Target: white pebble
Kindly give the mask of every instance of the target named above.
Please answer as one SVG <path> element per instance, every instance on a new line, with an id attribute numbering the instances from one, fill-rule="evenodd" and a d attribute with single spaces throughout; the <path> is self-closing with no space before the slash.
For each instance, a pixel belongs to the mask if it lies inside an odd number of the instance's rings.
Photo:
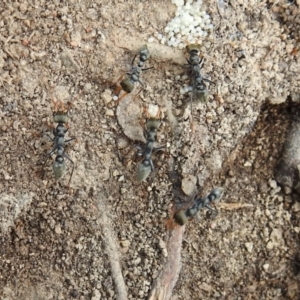
<path id="1" fill-rule="evenodd" d="M 172 0 L 172 3 L 176 5 L 177 6 L 183 6 L 184 4 L 184 0 Z"/>
<path id="2" fill-rule="evenodd" d="M 115 95 L 111 98 L 115 101 L 119 100 L 118 99 L 118 96 L 116 95 Z"/>
<path id="3" fill-rule="evenodd" d="M 198 17 L 196 18 L 194 18 L 194 22 L 193 23 L 194 27 L 197 27 L 200 23 L 200 21 Z"/>
<path id="4" fill-rule="evenodd" d="M 153 37 L 149 37 L 151 38 L 148 38 L 148 43 L 153 43 L 154 42 L 154 38 Z"/>
<path id="5" fill-rule="evenodd" d="M 205 10 L 201 11 L 202 0 L 172 0 L 172 3 L 177 6 L 176 17 L 169 22 L 164 30 L 167 34 L 166 38 L 162 34 L 156 33 L 155 37 L 163 44 L 167 43 L 170 46 L 177 47 L 181 49 L 185 48 L 185 42 L 190 43 L 194 43 L 208 35 L 206 31 L 210 31 L 213 27 L 210 17 Z M 153 42 L 151 38 L 150 37 L 148 41 L 149 43 Z"/>
<path id="6" fill-rule="evenodd" d="M 180 94 L 182 95 L 186 93 L 184 88 L 180 88 Z"/>
<path id="7" fill-rule="evenodd" d="M 190 3 L 188 1 L 185 6 L 186 11 L 187 10 L 191 10 L 191 8 L 192 8 Z"/>
<path id="8" fill-rule="evenodd" d="M 187 35 L 189 31 L 187 30 L 189 29 L 183 29 L 185 30 L 181 30 L 181 34 L 185 36 L 186 35 Z"/>
<path id="9" fill-rule="evenodd" d="M 185 48 L 185 44 L 184 43 L 180 43 L 178 47 L 180 49 L 184 49 Z"/>
<path id="10" fill-rule="evenodd" d="M 190 24 L 188 27 L 190 31 L 194 29 L 195 28 L 194 24 Z"/>
<path id="11" fill-rule="evenodd" d="M 176 24 L 180 24 L 181 23 L 181 19 L 178 17 L 176 18 L 172 21 Z"/>

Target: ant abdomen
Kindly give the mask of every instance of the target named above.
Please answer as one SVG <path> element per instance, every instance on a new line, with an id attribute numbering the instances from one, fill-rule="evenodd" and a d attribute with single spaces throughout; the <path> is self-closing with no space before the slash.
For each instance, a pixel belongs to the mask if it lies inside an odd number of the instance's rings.
<path id="1" fill-rule="evenodd" d="M 56 180 L 58 180 L 62 178 L 65 172 L 66 168 L 65 161 L 64 162 L 64 157 L 62 155 L 58 155 L 55 160 L 53 164 L 53 172 Z"/>
<path id="2" fill-rule="evenodd" d="M 133 91 L 134 87 L 134 83 L 132 81 L 131 82 L 129 78 L 127 78 L 123 80 L 120 83 L 120 84 L 123 90 L 127 93 L 131 93 Z"/>
<path id="3" fill-rule="evenodd" d="M 150 160 L 144 160 L 138 165 L 137 172 L 137 177 L 138 181 L 143 181 L 149 176 L 152 171 L 151 164 L 149 161 Z"/>

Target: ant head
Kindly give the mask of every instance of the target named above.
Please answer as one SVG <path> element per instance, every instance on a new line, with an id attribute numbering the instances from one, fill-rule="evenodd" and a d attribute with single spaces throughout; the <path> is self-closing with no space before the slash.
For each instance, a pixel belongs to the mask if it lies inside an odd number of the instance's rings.
<path id="1" fill-rule="evenodd" d="M 71 105 L 69 102 L 66 106 L 62 101 L 58 100 L 57 101 L 53 100 L 54 109 L 53 112 L 53 118 L 54 122 L 59 123 L 67 123 L 68 119 L 68 112 Z"/>
<path id="2" fill-rule="evenodd" d="M 131 93 L 133 91 L 134 87 L 134 83 L 132 81 L 131 82 L 129 78 L 126 78 L 120 82 L 120 84 L 123 90 L 127 93 Z"/>
<path id="3" fill-rule="evenodd" d="M 175 213 L 173 217 L 175 222 L 180 225 L 183 226 L 188 220 L 188 218 L 185 212 L 185 210 L 179 210 L 179 211 Z"/>
<path id="4" fill-rule="evenodd" d="M 197 54 L 200 52 L 200 45 L 196 44 L 191 44 L 186 46 L 186 51 L 191 55 L 192 53 Z"/>
<path id="5" fill-rule="evenodd" d="M 55 123 L 66 123 L 68 122 L 68 118 L 67 114 L 59 112 L 54 112 L 53 115 L 53 119 Z"/>

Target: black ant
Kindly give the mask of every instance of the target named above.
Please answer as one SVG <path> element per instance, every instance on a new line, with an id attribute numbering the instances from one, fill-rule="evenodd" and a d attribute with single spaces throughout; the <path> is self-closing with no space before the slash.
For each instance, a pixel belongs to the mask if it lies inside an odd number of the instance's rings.
<path id="1" fill-rule="evenodd" d="M 146 141 L 145 146 L 141 148 L 139 147 L 141 151 L 139 153 L 140 156 L 144 156 L 142 162 L 138 165 L 137 172 L 137 176 L 139 181 L 143 181 L 148 177 L 150 173 L 154 171 L 154 167 L 152 159 L 152 152 L 157 151 L 164 148 L 164 146 L 156 148 L 154 146 L 155 141 L 158 129 L 161 123 L 159 119 L 160 111 L 157 106 L 149 106 L 149 108 L 147 113 L 148 115 L 146 123 L 146 131 L 145 129 L 144 134 Z"/>
<path id="2" fill-rule="evenodd" d="M 182 226 L 183 225 L 187 222 L 189 218 L 193 218 L 196 214 L 197 212 L 203 208 L 206 208 L 210 210 L 216 214 L 218 213 L 217 209 L 212 207 L 210 204 L 213 204 L 221 199 L 223 195 L 224 191 L 224 189 L 220 187 L 213 189 L 206 197 L 202 198 L 200 197 L 195 199 L 193 203 L 189 208 L 180 210 L 174 214 L 174 219 L 176 223 Z"/>
<path id="3" fill-rule="evenodd" d="M 189 54 L 189 59 L 187 59 L 188 64 L 191 70 L 193 78 L 193 91 L 192 91 L 194 98 L 202 102 L 206 102 L 208 98 L 208 93 L 207 88 L 205 82 L 208 82 L 214 84 L 214 82 L 202 77 L 201 72 L 200 72 L 203 67 L 204 59 L 199 57 L 200 47 L 199 45 L 195 44 L 191 44 L 187 46 L 186 45 L 186 49 Z"/>
<path id="4" fill-rule="evenodd" d="M 122 80 L 119 84 L 120 86 L 115 90 L 114 94 L 119 95 L 122 88 L 122 90 L 126 93 L 120 97 L 119 97 L 118 101 L 120 101 L 124 96 L 133 91 L 136 82 L 138 82 L 142 85 L 142 89 L 135 95 L 135 97 L 144 89 L 144 85 L 140 79 L 141 72 L 144 71 L 154 68 L 152 67 L 146 68 L 142 68 L 147 60 L 150 56 L 149 48 L 145 45 L 141 47 L 139 54 L 139 61 L 137 65 L 138 66 L 134 66 L 134 62 L 136 58 L 137 55 L 134 56 L 132 63 L 132 67 L 130 72 L 126 73 L 126 78 Z M 122 74 L 121 79 L 123 76 Z"/>
<path id="5" fill-rule="evenodd" d="M 74 162 L 70 158 L 64 151 L 65 144 L 66 144 L 75 139 L 75 136 L 65 141 L 65 135 L 68 129 L 65 125 L 68 121 L 68 108 L 66 109 L 62 102 L 59 101 L 54 103 L 56 111 L 53 112 L 53 121 L 58 124 L 56 128 L 53 129 L 54 138 L 49 138 L 54 142 L 54 146 L 50 153 L 49 153 L 47 158 L 43 166 L 44 168 L 49 158 L 50 158 L 53 153 L 57 152 L 57 155 L 53 164 L 53 173 L 57 181 L 64 175 L 66 169 L 65 158 L 72 163 L 72 169 L 70 177 L 68 184 L 69 185 L 73 174 L 74 168 Z"/>

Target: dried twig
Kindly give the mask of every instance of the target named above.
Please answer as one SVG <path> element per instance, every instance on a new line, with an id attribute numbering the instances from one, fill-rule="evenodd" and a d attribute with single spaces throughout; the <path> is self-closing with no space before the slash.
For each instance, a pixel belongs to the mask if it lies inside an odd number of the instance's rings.
<path id="1" fill-rule="evenodd" d="M 159 277 L 158 277 L 149 297 L 149 300 L 165 300 L 170 299 L 171 295 L 172 295 L 172 291 L 177 281 L 181 268 L 181 250 L 183 235 L 186 226 L 176 226 L 170 233 L 170 238 L 167 246 L 168 252 L 168 256 L 167 260 L 164 265 L 164 268 L 161 273 Z"/>
<path id="2" fill-rule="evenodd" d="M 96 204 L 98 209 L 99 215 L 98 221 L 101 227 L 103 241 L 106 249 L 106 253 L 108 257 L 111 267 L 111 272 L 115 285 L 116 290 L 117 300 L 128 300 L 126 287 L 122 273 L 122 270 L 120 265 L 119 252 L 116 241 L 115 235 L 111 226 L 110 220 L 107 216 L 107 211 L 108 209 L 105 204 L 104 199 L 105 197 L 101 192 L 98 196 L 97 202 Z"/>
<path id="3" fill-rule="evenodd" d="M 222 202 L 218 204 L 218 208 L 224 209 L 227 210 L 231 210 L 243 208 L 251 207 L 255 206 L 253 204 L 243 203 L 224 203 Z"/>

